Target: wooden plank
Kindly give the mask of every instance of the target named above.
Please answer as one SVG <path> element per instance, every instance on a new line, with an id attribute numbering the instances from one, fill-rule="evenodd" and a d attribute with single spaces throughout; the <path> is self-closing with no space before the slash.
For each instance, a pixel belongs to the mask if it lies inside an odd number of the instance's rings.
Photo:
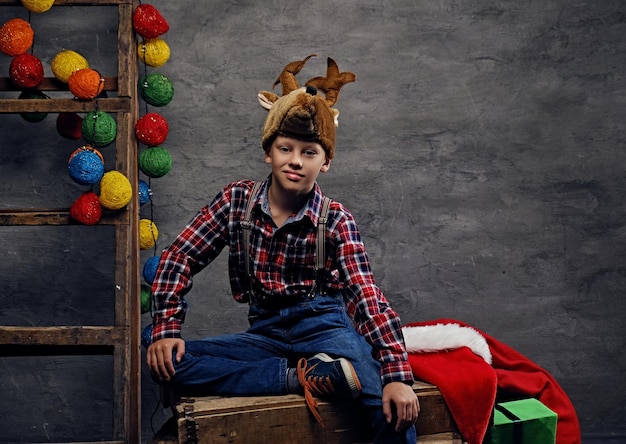
<path id="1" fill-rule="evenodd" d="M 184 438 L 189 431 L 195 432 L 198 442 L 227 443 L 231 444 L 257 442 L 259 436 L 263 436 L 264 442 L 280 442 L 284 444 L 295 444 L 367 442 L 371 439 L 363 425 L 363 420 L 358 403 L 351 401 L 330 401 L 318 400 L 320 413 L 324 421 L 324 427 L 317 423 L 308 410 L 303 397 L 298 395 L 280 396 L 234 397 L 220 397 L 214 396 L 183 399 L 176 407 L 178 422 L 178 434 L 180 443 L 188 442 Z M 416 430 L 419 435 L 459 432 L 438 388 L 421 382 L 416 382 L 414 389 L 420 399 L 421 413 L 416 424 Z"/>
<path id="2" fill-rule="evenodd" d="M 2 99 L 0 102 L 0 113 L 46 112 L 50 113 L 69 112 L 85 113 L 96 110 L 113 113 L 122 112 L 130 112 L 131 103 L 128 97 L 120 98 L 103 98 L 88 100 L 79 100 L 71 98 L 39 99 Z"/>
<path id="3" fill-rule="evenodd" d="M 133 0 L 55 0 L 54 6 L 110 6 L 124 4 L 128 4 L 133 3 Z M 0 0 L 0 6 L 23 6 L 21 0 Z"/>
<path id="4" fill-rule="evenodd" d="M 460 436 L 456 433 L 449 432 L 451 433 L 444 433 L 428 435 L 418 436 L 417 444 L 462 444 L 463 442 Z"/>
<path id="5" fill-rule="evenodd" d="M 140 327 L 139 230 L 138 226 L 139 216 L 138 193 L 134 192 L 131 200 L 126 207 L 129 218 L 129 224 L 116 226 L 115 280 L 117 287 L 115 302 L 115 324 L 128 327 L 130 333 L 125 344 L 119 346 L 114 359 L 116 374 L 122 375 L 114 383 L 114 395 L 118 402 L 113 405 L 113 437 L 125 439 L 129 443 L 141 442 L 141 402 Z M 138 172 L 137 141 L 135 136 L 134 127 L 138 119 L 137 74 L 137 42 L 132 23 L 132 17 L 137 1 L 123 3 L 118 6 L 118 97 L 128 99 L 129 108 L 117 114 L 116 155 L 116 169 L 124 174 L 130 182 L 133 190 L 138 190 Z"/>
<path id="6" fill-rule="evenodd" d="M 0 226 L 28 226 L 51 225 L 70 225 L 79 223 L 70 218 L 69 209 L 5 209 L 0 211 Z M 128 225 L 130 222 L 127 216 L 128 212 L 123 210 L 118 212 L 108 211 L 104 211 L 99 225 Z"/>
<path id="7" fill-rule="evenodd" d="M 0 344 L 25 346 L 34 345 L 56 345 L 63 346 L 86 345 L 101 346 L 114 344 L 122 342 L 128 334 L 128 330 L 125 328 L 109 326 L 65 326 L 43 327 L 28 327 L 0 326 Z"/>
<path id="8" fill-rule="evenodd" d="M 53 77 L 45 77 L 36 89 L 39 91 L 65 91 L 69 92 L 69 88 L 67 84 L 60 81 Z M 14 91 L 21 92 L 23 89 L 13 84 L 9 77 L 0 77 L 0 91 Z M 105 77 L 105 79 L 103 91 L 118 91 L 118 81 L 117 77 Z"/>

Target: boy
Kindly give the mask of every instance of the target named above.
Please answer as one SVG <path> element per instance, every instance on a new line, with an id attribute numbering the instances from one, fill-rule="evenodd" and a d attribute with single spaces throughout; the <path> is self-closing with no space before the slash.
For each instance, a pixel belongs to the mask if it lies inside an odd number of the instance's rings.
<path id="1" fill-rule="evenodd" d="M 301 393 L 315 417 L 321 422 L 313 396 L 358 398 L 368 415 L 376 443 L 416 443 L 414 423 L 419 412 L 419 403 L 411 387 L 413 379 L 404 345 L 399 318 L 375 283 L 358 229 L 350 212 L 339 202 L 330 202 L 321 248 L 317 245 L 318 225 L 324 226 L 322 211 L 324 196 L 316 181 L 319 174 L 328 171 L 334 154 L 337 111 L 332 108 L 343 85 L 356 79 L 353 73 L 340 73 L 335 62 L 328 57 L 327 76 L 311 79 L 305 88 L 298 88 L 295 76 L 309 58 L 287 65 L 276 82 L 283 85 L 283 97 L 264 91 L 259 96 L 260 103 L 269 110 L 263 131 L 262 143 L 265 161 L 272 171 L 253 195 L 253 181 L 243 180 L 226 185 L 208 206 L 202 208 L 172 244 L 163 251 L 152 288 L 155 306 L 152 340 L 147 353 L 147 365 L 157 380 L 212 394 L 247 395 Z M 229 273 L 234 299 L 249 303 L 249 328 L 246 332 L 188 341 L 180 338 L 186 307 L 184 296 L 191 288 L 193 275 L 208 265 L 226 246 L 229 252 Z M 322 266 L 315 266 L 320 254 Z"/>

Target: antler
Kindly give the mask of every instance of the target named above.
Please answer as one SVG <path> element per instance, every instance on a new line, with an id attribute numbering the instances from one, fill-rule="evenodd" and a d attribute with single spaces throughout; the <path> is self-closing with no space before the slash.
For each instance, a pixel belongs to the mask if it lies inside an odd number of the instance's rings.
<path id="1" fill-rule="evenodd" d="M 356 80 L 356 75 L 351 72 L 340 72 L 337 63 L 332 58 L 327 57 L 327 70 L 326 77 L 315 77 L 306 82 L 305 86 L 311 86 L 316 88 L 324 93 L 326 103 L 331 107 L 337 102 L 340 89 L 346 84 Z M 309 59 L 318 54 L 311 54 L 303 60 L 291 62 L 284 67 L 281 73 L 274 83 L 273 88 L 280 83 L 282 86 L 282 97 L 299 88 L 299 86 L 295 76 L 299 73 Z M 279 97 L 276 93 L 269 91 L 260 91 L 257 96 L 260 105 L 267 110 L 270 110 Z M 330 108 L 335 120 L 335 124 L 337 125 L 339 111 L 334 108 Z"/>
<path id="2" fill-rule="evenodd" d="M 337 102 L 340 89 L 346 84 L 356 80 L 356 75 L 351 72 L 340 72 L 337 63 L 332 58 L 328 57 L 327 60 L 327 70 L 326 77 L 316 77 L 309 80 L 305 85 L 308 86 L 312 86 L 324 92 L 328 105 L 332 106 Z"/>
<path id="3" fill-rule="evenodd" d="M 280 83 L 282 86 L 282 95 L 284 96 L 298 88 L 299 86 L 295 77 L 301 70 L 304 66 L 307 61 L 312 57 L 317 56 L 317 54 L 312 54 L 307 56 L 304 60 L 292 62 L 286 65 L 281 73 L 272 86 L 275 87 Z"/>

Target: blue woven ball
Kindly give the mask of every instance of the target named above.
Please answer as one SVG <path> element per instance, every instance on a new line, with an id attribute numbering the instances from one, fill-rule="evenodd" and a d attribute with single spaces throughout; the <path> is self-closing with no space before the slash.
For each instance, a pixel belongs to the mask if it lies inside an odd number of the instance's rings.
<path id="1" fill-rule="evenodd" d="M 157 269 L 159 261 L 159 256 L 152 256 L 144 263 L 143 272 L 142 274 L 144 279 L 147 283 L 152 284 L 156 276 Z"/>
<path id="2" fill-rule="evenodd" d="M 152 341 L 151 338 L 152 334 L 153 326 L 152 324 L 147 324 L 144 328 L 141 335 L 141 342 L 143 346 L 147 349 L 150 345 Z"/>
<path id="3" fill-rule="evenodd" d="M 70 177 L 77 183 L 83 185 L 94 184 L 100 181 L 104 174 L 104 165 L 100 156 L 98 156 L 94 151 L 84 150 L 73 155 L 68 162 L 68 169 Z"/>
<path id="4" fill-rule="evenodd" d="M 150 199 L 152 195 L 152 191 L 149 186 L 148 183 L 143 180 L 142 181 L 140 178 L 138 187 L 139 189 L 138 194 L 140 206 L 142 206 L 150 201 Z"/>

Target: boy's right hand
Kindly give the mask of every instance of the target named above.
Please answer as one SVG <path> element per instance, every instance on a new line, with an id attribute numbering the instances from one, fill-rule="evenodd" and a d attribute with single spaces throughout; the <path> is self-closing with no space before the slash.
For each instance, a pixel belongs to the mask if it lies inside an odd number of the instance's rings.
<path id="1" fill-rule="evenodd" d="M 169 381 L 175 373 L 175 371 L 172 359 L 174 351 L 176 351 L 176 362 L 180 362 L 185 352 L 185 343 L 183 339 L 179 338 L 166 338 L 155 341 L 151 344 L 147 351 L 147 364 L 152 373 L 161 381 Z"/>

